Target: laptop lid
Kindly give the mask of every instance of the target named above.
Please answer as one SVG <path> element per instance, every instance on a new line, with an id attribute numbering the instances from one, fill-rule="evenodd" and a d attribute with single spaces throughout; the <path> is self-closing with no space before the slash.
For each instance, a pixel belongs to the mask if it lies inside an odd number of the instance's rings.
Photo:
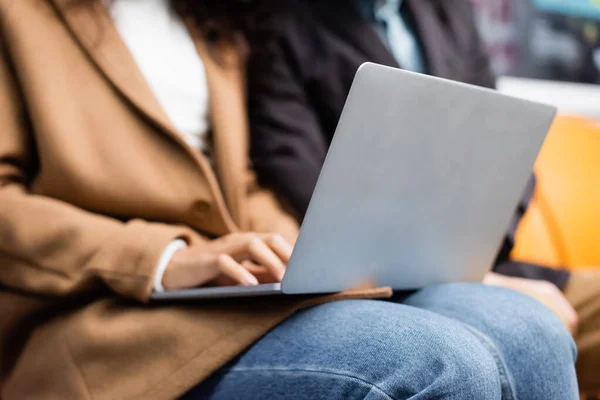
<path id="1" fill-rule="evenodd" d="M 370 280 L 395 289 L 413 289 L 444 282 L 480 280 L 490 268 L 529 177 L 535 160 L 556 112 L 553 107 L 507 96 L 491 90 L 369 63 L 359 68 L 348 97 L 281 287 L 286 294 L 340 292 Z"/>

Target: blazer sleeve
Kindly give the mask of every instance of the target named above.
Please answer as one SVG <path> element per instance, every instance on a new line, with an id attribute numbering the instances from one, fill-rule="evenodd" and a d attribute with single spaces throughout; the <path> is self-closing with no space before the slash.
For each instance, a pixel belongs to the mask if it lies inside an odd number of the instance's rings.
<path id="1" fill-rule="evenodd" d="M 316 111 L 312 107 L 305 88 L 305 79 L 299 69 L 305 59 L 298 39 L 302 32 L 295 32 L 292 24 L 282 23 L 287 31 L 274 35 L 272 40 L 258 51 L 250 55 L 248 66 L 248 87 L 251 136 L 251 157 L 260 182 L 274 190 L 278 196 L 290 204 L 293 210 L 300 218 L 305 214 L 327 152 L 327 148 Z"/>
<path id="2" fill-rule="evenodd" d="M 35 149 L 22 96 L 3 44 L 0 40 L 0 285 L 8 289 L 49 296 L 66 296 L 101 285 L 107 286 L 119 295 L 143 301 L 148 300 L 152 289 L 152 279 L 157 262 L 165 246 L 174 239 L 181 238 L 189 242 L 205 240 L 190 229 L 139 220 L 125 222 L 84 211 L 66 203 L 31 193 L 28 187 L 33 180 L 37 162 Z"/>

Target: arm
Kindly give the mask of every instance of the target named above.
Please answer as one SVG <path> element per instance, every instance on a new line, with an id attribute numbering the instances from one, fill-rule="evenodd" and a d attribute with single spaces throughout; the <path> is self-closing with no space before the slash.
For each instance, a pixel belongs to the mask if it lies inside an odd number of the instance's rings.
<path id="1" fill-rule="evenodd" d="M 191 244 L 205 241 L 200 236 L 186 228 L 136 220 L 125 222 L 84 211 L 73 206 L 47 197 L 31 194 L 28 185 L 33 181 L 37 162 L 31 133 L 26 122 L 27 113 L 4 47 L 0 41 L 0 285 L 11 289 L 49 296 L 66 296 L 100 285 L 105 285 L 121 296 L 146 301 L 151 293 L 153 277 L 157 262 L 165 246 L 175 239 L 180 238 Z"/>
<path id="2" fill-rule="evenodd" d="M 326 155 L 327 148 L 316 113 L 307 97 L 304 80 L 298 67 L 309 57 L 299 55 L 299 45 L 290 42 L 302 33 L 293 31 L 294 23 L 284 23 L 286 31 L 277 35 L 261 50 L 251 55 L 249 62 L 249 108 L 251 128 L 252 160 L 261 182 L 274 189 L 277 194 L 292 206 L 292 208 L 301 218 L 306 211 Z"/>

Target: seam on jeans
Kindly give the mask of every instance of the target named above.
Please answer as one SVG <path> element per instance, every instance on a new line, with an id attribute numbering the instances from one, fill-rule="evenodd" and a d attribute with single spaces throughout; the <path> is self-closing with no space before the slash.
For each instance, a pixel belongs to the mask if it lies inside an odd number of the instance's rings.
<path id="1" fill-rule="evenodd" d="M 313 374 L 327 375 L 339 378 L 345 378 L 349 380 L 363 384 L 375 390 L 390 400 L 398 400 L 387 393 L 380 387 L 376 384 L 370 382 L 365 379 L 345 371 L 302 368 L 272 367 L 235 367 L 227 370 L 227 373 L 244 372 L 285 372 L 289 373 L 298 372 Z"/>
<path id="2" fill-rule="evenodd" d="M 500 379 L 501 389 L 501 395 L 503 400 L 516 400 L 516 396 L 514 392 L 514 389 L 511 384 L 505 361 L 496 347 L 487 336 L 476 329 L 466 324 L 464 324 L 467 329 L 472 332 L 477 339 L 489 350 L 497 365 Z"/>

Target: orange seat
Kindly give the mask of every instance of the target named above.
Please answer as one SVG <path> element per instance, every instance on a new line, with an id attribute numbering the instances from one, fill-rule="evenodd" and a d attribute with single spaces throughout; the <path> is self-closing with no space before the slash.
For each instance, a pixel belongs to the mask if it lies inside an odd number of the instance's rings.
<path id="1" fill-rule="evenodd" d="M 537 185 L 532 201 L 517 231 L 516 244 L 512 254 L 513 259 L 553 266 L 563 266 L 573 269 L 592 266 L 600 267 L 600 121 L 565 115 L 557 117 L 549 133 L 535 166 Z"/>

